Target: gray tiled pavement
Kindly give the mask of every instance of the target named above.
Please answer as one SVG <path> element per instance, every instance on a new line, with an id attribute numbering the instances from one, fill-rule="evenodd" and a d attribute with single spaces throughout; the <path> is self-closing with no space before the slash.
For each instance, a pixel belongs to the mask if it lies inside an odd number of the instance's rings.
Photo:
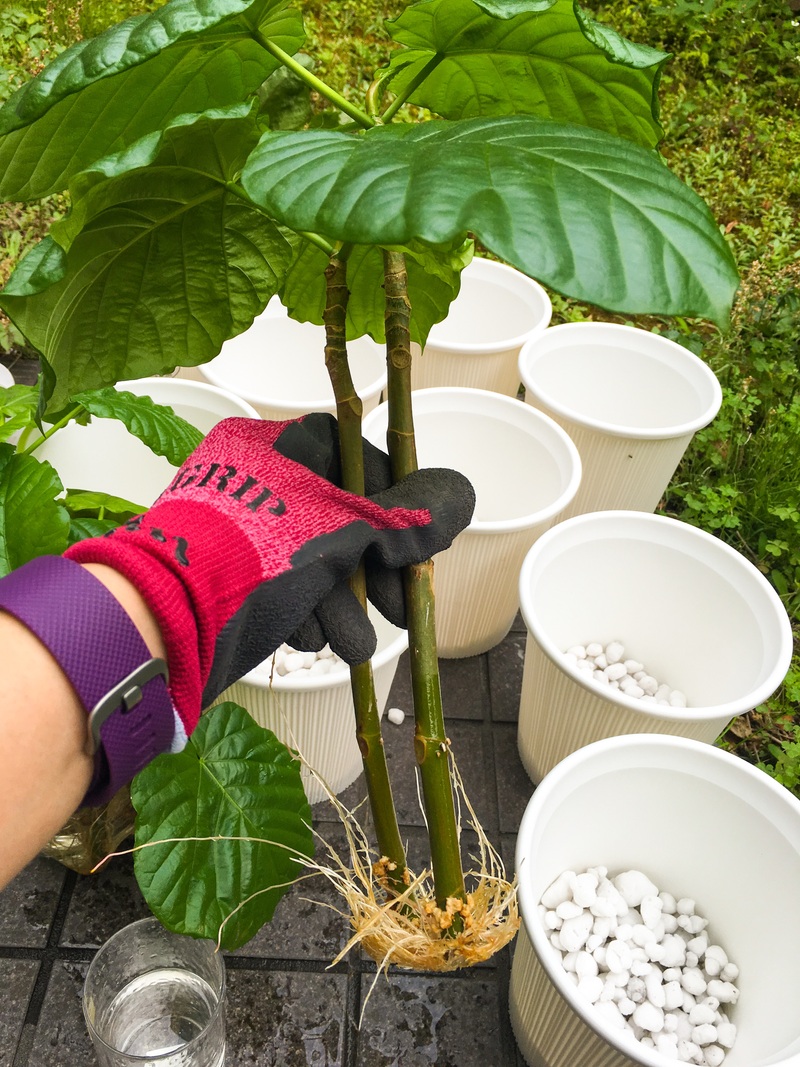
<path id="1" fill-rule="evenodd" d="M 356 1026 L 375 972 L 374 964 L 355 952 L 330 971 L 327 966 L 348 939 L 348 924 L 331 910 L 309 901 L 335 903 L 325 882 L 294 887 L 279 905 L 273 922 L 226 960 L 229 978 L 229 1067 L 523 1067 L 508 1023 L 507 998 L 510 950 L 506 949 L 485 966 L 441 977 L 393 969 L 388 980 L 380 978 L 368 1002 L 360 1029 Z M 91 1067 L 95 1061 L 80 1012 L 80 992 L 88 963 L 97 947 L 122 926 L 147 914 L 127 857 L 115 859 L 96 875 L 83 878 L 39 857 L 0 896 L 0 981 L 5 994 L 0 1001 L 0 1067 Z M 490 836 L 509 862 L 513 854 L 514 832 L 532 788 L 518 760 L 512 710 L 521 679 L 520 634 L 514 631 L 491 654 L 441 664 L 449 733 L 473 803 Z M 423 860 L 427 843 L 413 780 L 412 723 L 410 715 L 401 726 L 384 725 L 398 809 L 412 862 Z M 402 658 L 390 698 L 391 705 L 411 709 L 407 657 Z M 315 824 L 325 838 L 336 841 L 342 834 L 326 803 L 314 807 Z M 345 792 L 350 804 L 362 796 L 361 779 Z"/>
<path id="2" fill-rule="evenodd" d="M 483 966 L 444 977 L 395 969 L 378 981 L 358 1024 L 375 972 L 374 963 L 354 952 L 330 971 L 327 966 L 348 938 L 348 924 L 333 912 L 302 898 L 332 899 L 325 884 L 306 883 L 291 890 L 278 906 L 274 920 L 238 952 L 227 955 L 229 1036 L 228 1067 L 524 1067 L 509 1025 L 507 999 L 511 946 Z M 116 930 L 147 913 L 127 858 L 118 858 L 95 875 L 83 879 L 50 860 L 36 859 L 0 896 L 0 1067 L 93 1067 L 96 1063 L 80 1012 L 80 993 L 86 970 L 96 948 Z M 485 656 L 441 662 L 447 729 L 477 814 L 507 863 L 512 861 L 516 827 L 533 789 L 517 756 L 515 719 L 522 673 L 523 629 L 519 620 L 505 640 Z M 411 858 L 425 856 L 425 835 L 413 777 L 412 722 L 410 715 L 400 727 L 386 723 L 384 731 L 399 815 Z M 402 658 L 389 704 L 411 710 L 407 657 Z M 327 804 L 314 807 L 315 824 L 325 838 L 342 834 Z M 347 790 L 344 799 L 351 805 L 364 793 L 361 779 Z"/>

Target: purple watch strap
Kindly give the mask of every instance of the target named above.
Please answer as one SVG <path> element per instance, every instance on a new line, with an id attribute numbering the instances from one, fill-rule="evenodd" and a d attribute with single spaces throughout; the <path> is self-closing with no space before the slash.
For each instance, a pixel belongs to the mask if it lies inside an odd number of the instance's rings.
<path id="1" fill-rule="evenodd" d="M 105 802 L 158 754 L 169 749 L 174 735 L 174 710 L 166 685 L 166 667 L 152 656 L 131 618 L 105 586 L 82 566 L 62 557 L 42 555 L 0 579 L 0 608 L 15 616 L 46 645 L 70 681 L 87 713 L 98 712 L 93 717 L 101 742 L 96 754 L 94 779 L 82 804 L 92 806 Z M 110 701 L 103 700 L 139 668 L 144 668 Z"/>

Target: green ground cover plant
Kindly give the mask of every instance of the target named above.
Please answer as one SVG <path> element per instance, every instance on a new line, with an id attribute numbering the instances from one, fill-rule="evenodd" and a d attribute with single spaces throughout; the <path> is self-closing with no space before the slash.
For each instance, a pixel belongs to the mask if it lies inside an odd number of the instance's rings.
<path id="1" fill-rule="evenodd" d="M 795 390 L 800 371 L 799 334 L 800 131 L 796 117 L 800 103 L 797 16 L 783 0 L 678 0 L 650 8 L 626 2 L 591 5 L 591 13 L 628 36 L 676 54 L 661 79 L 661 120 L 667 132 L 662 150 L 671 167 L 709 203 L 728 234 L 744 281 L 734 311 L 733 330 L 725 336 L 701 321 L 623 316 L 619 320 L 662 331 L 701 353 L 720 377 L 724 391 L 723 409 L 713 425 L 697 436 L 662 505 L 664 511 L 709 530 L 745 552 L 773 581 L 796 622 L 800 616 L 800 504 L 796 480 L 800 410 Z M 355 97 L 363 93 L 374 69 L 377 43 L 392 51 L 380 29 L 382 18 L 397 16 L 404 5 L 398 1 L 346 0 L 341 3 L 312 2 L 303 6 L 318 74 Z M 53 51 L 134 12 L 152 9 L 156 4 L 83 3 L 78 21 L 68 18 L 71 5 L 29 2 L 25 5 L 0 5 L 0 24 L 13 23 L 15 32 L 0 39 L 4 87 L 14 88 L 45 40 Z M 800 790 L 799 662 L 775 699 L 734 725 L 722 742 L 759 765 L 795 791 Z M 52 198 L 37 205 L 5 205 L 0 267 L 3 277 L 66 207 L 62 198 Z M 614 317 L 584 304 L 556 297 L 556 320 Z M 331 108 L 312 93 L 313 121 L 323 126 Z M 8 326 L 0 344 L 22 347 L 25 341 Z"/>

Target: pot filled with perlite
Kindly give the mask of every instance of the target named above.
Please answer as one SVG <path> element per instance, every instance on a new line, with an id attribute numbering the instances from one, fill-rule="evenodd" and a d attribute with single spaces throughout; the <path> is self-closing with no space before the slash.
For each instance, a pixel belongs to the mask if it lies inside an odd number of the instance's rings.
<path id="1" fill-rule="evenodd" d="M 516 864 L 522 922 L 511 971 L 509 999 L 512 1027 L 529 1067 L 661 1067 L 677 1062 L 709 1067 L 794 1067 L 800 1066 L 800 970 L 797 966 L 800 935 L 800 801 L 760 770 L 716 747 L 680 737 L 637 734 L 601 740 L 570 754 L 545 776 L 528 805 L 517 837 Z"/>
<path id="2" fill-rule="evenodd" d="M 667 733 L 712 743 L 733 718 L 758 706 L 778 688 L 790 666 L 792 651 L 791 623 L 782 602 L 768 581 L 746 558 L 719 539 L 676 519 L 634 511 L 607 511 L 572 517 L 541 535 L 525 557 L 520 572 L 520 606 L 527 633 L 517 741 L 522 762 L 535 783 L 570 752 L 601 738 L 630 733 Z"/>
<path id="3" fill-rule="evenodd" d="M 362 773 L 362 760 L 356 737 L 355 718 L 349 666 L 326 646 L 318 652 L 301 651 L 283 644 L 275 653 L 221 694 L 216 703 L 231 700 L 243 706 L 259 724 L 272 731 L 285 744 L 302 756 L 301 775 L 308 800 L 312 804 L 322 801 L 330 794 L 339 794 Z M 368 611 L 377 636 L 377 649 L 371 660 L 379 713 L 383 714 L 400 658 L 408 645 L 408 632 L 395 627 L 370 605 Z"/>

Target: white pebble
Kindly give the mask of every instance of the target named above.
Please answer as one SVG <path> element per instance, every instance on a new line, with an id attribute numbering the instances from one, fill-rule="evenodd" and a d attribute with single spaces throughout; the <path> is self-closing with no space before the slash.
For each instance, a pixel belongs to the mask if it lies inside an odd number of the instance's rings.
<path id="1" fill-rule="evenodd" d="M 694 1063 L 699 1064 L 703 1064 L 703 1053 L 701 1048 L 695 1043 L 687 1039 L 678 1041 L 678 1050 L 679 1058 L 684 1062 Z"/>
<path id="2" fill-rule="evenodd" d="M 572 898 L 572 887 L 577 874 L 573 871 L 565 871 L 557 877 L 545 891 L 542 896 L 541 902 L 547 909 L 554 909 L 561 903 Z"/>
<path id="3" fill-rule="evenodd" d="M 403 723 L 405 716 L 403 709 L 394 707 L 387 710 L 387 717 L 390 722 L 396 725 L 399 725 Z"/>
<path id="4" fill-rule="evenodd" d="M 725 982 L 715 979 L 711 979 L 708 983 L 707 990 L 709 995 L 717 998 L 721 1004 L 733 1004 L 737 1002 L 739 997 L 739 991 L 731 982 Z"/>
<path id="5" fill-rule="evenodd" d="M 652 930 L 661 919 L 663 907 L 663 903 L 659 897 L 655 894 L 646 894 L 640 903 L 640 909 L 642 920 L 645 926 Z"/>
<path id="6" fill-rule="evenodd" d="M 677 1039 L 674 1034 L 668 1033 L 660 1033 L 654 1039 L 655 1046 L 659 1053 L 669 1059 L 678 1059 L 677 1043 Z"/>
<path id="7" fill-rule="evenodd" d="M 616 939 L 607 944 L 605 965 L 609 971 L 618 973 L 629 971 L 632 961 L 630 949 L 624 941 Z"/>
<path id="8" fill-rule="evenodd" d="M 695 1006 L 689 1014 L 690 1022 L 695 1026 L 708 1023 L 713 1024 L 716 1017 L 716 1010 L 712 1010 L 707 1003 L 701 1002 Z"/>
<path id="9" fill-rule="evenodd" d="M 594 658 L 595 667 L 599 668 L 602 672 L 608 665 L 608 662 L 605 654 L 601 653 Z"/>
<path id="10" fill-rule="evenodd" d="M 658 1033 L 663 1029 L 664 1021 L 664 1013 L 662 1009 L 654 1006 L 647 1001 L 645 1001 L 637 1005 L 632 1017 L 634 1023 L 650 1033 Z"/>
<path id="11" fill-rule="evenodd" d="M 638 907 L 646 895 L 657 895 L 658 889 L 644 873 L 634 870 L 629 870 L 620 874 L 613 879 L 613 884 L 629 907 Z"/>
<path id="12" fill-rule="evenodd" d="M 725 1057 L 725 1051 L 718 1045 L 712 1044 L 705 1047 L 703 1051 L 705 1063 L 708 1067 L 720 1067 Z"/>
<path id="13" fill-rule="evenodd" d="M 624 665 L 618 662 L 612 662 L 604 669 L 604 673 L 609 681 L 618 681 L 626 676 L 627 672 L 625 670 Z"/>
<path id="14" fill-rule="evenodd" d="M 571 900 L 567 900 L 558 905 L 555 910 L 558 917 L 563 920 L 572 919 L 582 915 L 584 910 L 582 907 Z"/>
<path id="15" fill-rule="evenodd" d="M 717 1033 L 716 1027 L 712 1024 L 706 1023 L 693 1028 L 691 1037 L 692 1041 L 701 1047 L 712 1043 L 716 1041 Z"/>
<path id="16" fill-rule="evenodd" d="M 576 663 L 576 669 L 584 671 L 592 671 L 594 668 L 594 662 L 587 658 L 582 659 L 578 659 Z"/>
<path id="17" fill-rule="evenodd" d="M 628 659 L 624 661 L 625 668 L 630 675 L 634 675 L 643 670 L 643 664 L 633 659 Z"/>
<path id="18" fill-rule="evenodd" d="M 603 990 L 604 986 L 603 980 L 599 977 L 590 975 L 579 978 L 577 989 L 580 994 L 593 1004 L 597 1002 Z"/>
<path id="19" fill-rule="evenodd" d="M 694 997 L 700 996 L 706 992 L 707 985 L 701 971 L 696 968 L 685 968 L 680 979 L 683 989 Z M 710 990 L 711 995 L 719 995 Z"/>
<path id="20" fill-rule="evenodd" d="M 724 950 L 718 945 L 713 944 L 707 947 L 705 955 L 704 966 L 707 974 L 712 977 L 717 977 L 728 962 L 728 957 Z"/>
<path id="21" fill-rule="evenodd" d="M 626 1029 L 627 1025 L 625 1018 L 615 1003 L 610 1001 L 598 1001 L 595 1006 L 595 1011 L 603 1017 L 608 1024 L 617 1029 Z"/>
<path id="22" fill-rule="evenodd" d="M 678 690 L 673 690 L 668 697 L 668 702 L 671 707 L 676 707 L 683 708 L 687 707 L 687 699 L 684 693 Z"/>
<path id="23" fill-rule="evenodd" d="M 725 965 L 720 973 L 720 978 L 724 981 L 733 983 L 739 975 L 739 967 L 730 962 Z"/>
<path id="24" fill-rule="evenodd" d="M 667 1011 L 672 1011 L 681 1007 L 683 1000 L 683 990 L 679 981 L 674 980 L 663 983 L 664 995 L 664 1006 Z"/>
<path id="25" fill-rule="evenodd" d="M 292 652 L 287 654 L 284 660 L 287 673 L 292 673 L 303 668 L 304 666 L 304 657 L 302 652 Z"/>
<path id="26" fill-rule="evenodd" d="M 619 641 L 612 641 L 605 647 L 605 654 L 609 664 L 612 664 L 618 662 L 623 658 L 625 651 L 624 646 Z"/>
<path id="27" fill-rule="evenodd" d="M 585 646 L 585 651 L 586 655 L 594 658 L 603 653 L 603 646 L 598 642 L 591 642 Z"/>
<path id="28" fill-rule="evenodd" d="M 620 686 L 621 691 L 631 698 L 641 698 L 644 694 L 644 690 L 639 685 L 634 682 L 627 684 L 621 681 Z"/>
<path id="29" fill-rule="evenodd" d="M 717 1043 L 726 1048 L 731 1048 L 735 1042 L 737 1029 L 735 1025 L 729 1022 L 717 1023 Z"/>
<path id="30" fill-rule="evenodd" d="M 599 969 L 598 964 L 589 951 L 581 950 L 576 955 L 575 965 L 574 969 L 580 978 L 597 976 Z"/>
<path id="31" fill-rule="evenodd" d="M 545 927 L 550 930 L 559 930 L 562 924 L 562 919 L 557 915 L 556 911 L 552 910 L 545 913 L 544 923 Z"/>
<path id="32" fill-rule="evenodd" d="M 572 898 L 576 904 L 583 908 L 589 908 L 597 898 L 597 888 L 599 881 L 597 874 L 592 872 L 584 872 L 576 876 L 572 889 Z"/>
<path id="33" fill-rule="evenodd" d="M 565 920 L 559 932 L 562 949 L 567 952 L 576 951 L 584 945 L 592 927 L 592 915 L 587 912 L 582 912 L 579 916 Z"/>
<path id="34" fill-rule="evenodd" d="M 677 913 L 681 915 L 695 915 L 696 903 L 694 899 L 690 898 L 682 898 L 677 901 Z"/>
<path id="35" fill-rule="evenodd" d="M 587 654 L 585 646 L 576 645 L 570 647 L 567 651 L 568 654 L 575 656 L 577 660 L 585 659 Z"/>

